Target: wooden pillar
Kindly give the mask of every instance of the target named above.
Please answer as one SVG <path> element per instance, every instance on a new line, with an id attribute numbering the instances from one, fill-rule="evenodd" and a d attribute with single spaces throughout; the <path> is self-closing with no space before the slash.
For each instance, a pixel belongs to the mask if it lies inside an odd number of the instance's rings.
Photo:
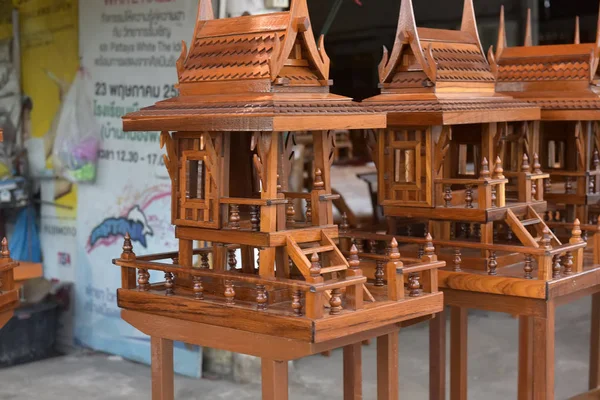
<path id="1" fill-rule="evenodd" d="M 261 133 L 261 142 L 258 146 L 269 147 L 262 150 L 263 156 L 261 160 L 262 164 L 263 184 L 261 195 L 261 199 L 274 199 L 278 197 L 277 188 L 277 181 L 279 142 L 279 133 L 275 132 Z M 265 248 L 259 250 L 259 257 L 260 261 L 259 268 L 259 275 L 265 277 L 274 277 L 275 271 L 275 248 Z M 261 206 L 260 229 L 261 232 L 275 232 L 277 229 L 277 205 Z"/>
<path id="2" fill-rule="evenodd" d="M 451 313 L 450 350 L 450 400 L 467 400 L 467 342 L 468 320 L 468 311 L 466 308 L 450 306 Z"/>
<path id="3" fill-rule="evenodd" d="M 343 369 L 344 391 L 344 400 L 362 400 L 362 344 L 361 342 L 353 344 L 343 347 Z"/>
<path id="4" fill-rule="evenodd" d="M 429 352 L 429 366 L 430 374 L 429 383 L 430 391 L 429 396 L 430 400 L 444 400 L 446 389 L 446 315 L 444 309 L 440 313 L 436 314 L 435 318 L 430 321 Z"/>
<path id="5" fill-rule="evenodd" d="M 192 267 L 193 261 L 193 240 L 179 239 L 179 251 L 178 264 L 187 267 Z"/>
<path id="6" fill-rule="evenodd" d="M 174 383 L 173 360 L 173 341 L 166 339 L 152 336 L 151 339 L 151 364 L 152 386 L 152 400 L 174 400 Z"/>
<path id="7" fill-rule="evenodd" d="M 243 273 L 250 274 L 254 274 L 255 265 L 256 263 L 254 251 L 254 248 L 250 246 L 241 246 L 242 271 Z"/>
<path id="8" fill-rule="evenodd" d="M 596 293 L 592 295 L 591 324 L 590 347 L 589 385 L 590 390 L 600 387 L 600 293 Z"/>
<path id="9" fill-rule="evenodd" d="M 533 356 L 533 400 L 554 400 L 554 350 L 555 328 L 554 323 L 555 309 L 553 301 L 549 301 L 547 304 L 545 317 L 532 317 L 533 341 L 532 358 Z"/>
<path id="10" fill-rule="evenodd" d="M 398 363 L 399 365 L 398 354 L 399 331 L 396 331 L 377 338 L 377 400 L 398 400 L 399 396 Z"/>
<path id="11" fill-rule="evenodd" d="M 494 139 L 496 135 L 497 131 L 497 123 L 493 122 L 494 123 L 486 123 L 482 124 L 482 139 L 481 158 L 479 161 L 480 164 L 484 156 L 492 166 L 496 158 L 495 150 L 494 145 Z M 491 169 L 493 170 L 493 166 Z"/>
<path id="12" fill-rule="evenodd" d="M 288 400 L 288 361 L 277 361 L 263 358 L 261 359 L 262 379 L 262 400 Z"/>
<path id="13" fill-rule="evenodd" d="M 518 356 L 519 360 L 518 371 L 518 400 L 531 400 L 533 395 L 533 389 L 532 385 L 533 379 L 533 335 L 532 317 L 526 316 L 519 316 L 519 341 Z"/>

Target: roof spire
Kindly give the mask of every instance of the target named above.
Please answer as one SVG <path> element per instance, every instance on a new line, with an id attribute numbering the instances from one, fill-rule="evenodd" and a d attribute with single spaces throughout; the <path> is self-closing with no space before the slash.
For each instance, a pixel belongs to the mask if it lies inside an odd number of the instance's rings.
<path id="1" fill-rule="evenodd" d="M 197 17 L 197 21 L 202 21 L 211 20 L 215 18 L 212 4 L 212 0 L 200 0 L 199 5 Z"/>
<path id="2" fill-rule="evenodd" d="M 473 0 L 464 0 L 463 12 L 461 26 L 461 31 L 469 33 L 476 41 L 480 49 L 481 53 L 485 56 L 485 53 L 482 48 L 479 36 L 476 19 L 474 8 Z"/>
<path id="3" fill-rule="evenodd" d="M 505 28 L 505 24 L 504 5 L 501 6 L 500 17 L 498 35 L 495 58 L 499 59 L 505 47 L 507 47 L 506 33 Z"/>
<path id="4" fill-rule="evenodd" d="M 533 45 L 532 34 L 531 8 L 528 8 L 527 13 L 526 25 L 525 34 L 524 47 L 529 47 Z"/>
<path id="5" fill-rule="evenodd" d="M 579 16 L 576 16 L 575 23 L 574 43 L 575 44 L 579 44 L 581 43 L 580 38 L 580 23 Z"/>

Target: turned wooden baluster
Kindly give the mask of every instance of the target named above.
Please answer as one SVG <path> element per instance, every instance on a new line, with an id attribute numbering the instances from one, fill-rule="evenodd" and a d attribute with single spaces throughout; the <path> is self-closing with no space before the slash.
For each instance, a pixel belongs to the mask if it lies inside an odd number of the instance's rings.
<path id="1" fill-rule="evenodd" d="M 419 245 L 417 254 L 417 258 L 420 259 L 424 256 L 424 247 L 423 245 Z"/>
<path id="2" fill-rule="evenodd" d="M 312 200 L 310 199 L 306 199 L 306 212 L 305 214 L 307 223 L 312 223 Z"/>
<path id="3" fill-rule="evenodd" d="M 287 206 L 286 211 L 286 223 L 289 225 L 293 225 L 295 222 L 295 208 L 292 200 L 291 202 L 291 199 Z"/>
<path id="4" fill-rule="evenodd" d="M 356 271 L 360 269 L 360 260 L 358 256 L 358 251 L 355 245 L 352 245 L 350 249 L 350 255 L 348 259 L 349 269 L 349 270 Z"/>
<path id="5" fill-rule="evenodd" d="M 225 280 L 224 283 L 224 288 L 225 286 L 224 293 L 225 301 L 227 305 L 233 305 L 235 302 L 235 291 L 233 286 L 233 282 L 230 280 Z"/>
<path id="6" fill-rule="evenodd" d="M 590 177 L 589 180 L 588 193 L 590 194 L 594 194 L 595 192 L 595 180 L 594 182 L 595 177 Z"/>
<path id="7" fill-rule="evenodd" d="M 349 225 L 347 215 L 345 212 L 342 214 L 342 218 L 341 223 L 339 226 L 339 230 L 341 233 L 345 233 L 349 231 Z"/>
<path id="8" fill-rule="evenodd" d="M 173 273 L 169 272 L 165 272 L 164 276 L 165 280 L 166 295 L 173 295 L 174 293 L 174 277 Z"/>
<path id="9" fill-rule="evenodd" d="M 559 222 L 563 221 L 562 220 L 562 217 L 560 211 L 556 211 L 554 215 L 554 221 Z"/>
<path id="10" fill-rule="evenodd" d="M 236 250 L 231 248 L 227 250 L 228 256 L 228 262 L 229 270 L 231 271 L 235 271 L 236 269 L 237 263 L 236 254 Z"/>
<path id="11" fill-rule="evenodd" d="M 532 199 L 536 197 L 535 196 L 537 193 L 537 186 L 535 182 L 537 181 L 533 180 L 531 182 L 531 193 Z"/>
<path id="12" fill-rule="evenodd" d="M 599 168 L 600 164 L 600 156 L 598 150 L 599 149 L 594 149 L 592 163 L 594 171 L 595 170 L 597 170 Z"/>
<path id="13" fill-rule="evenodd" d="M 419 280 L 419 274 L 417 273 L 411 273 L 409 276 L 408 283 L 409 293 L 409 297 L 416 297 L 420 296 L 421 292 L 421 286 Z"/>
<path id="14" fill-rule="evenodd" d="M 548 178 L 544 180 L 544 191 L 547 193 L 551 193 L 552 189 L 551 178 Z"/>
<path id="15" fill-rule="evenodd" d="M 564 275 L 570 275 L 573 273 L 572 269 L 573 265 L 573 257 L 572 252 L 568 251 L 565 256 L 563 260 L 564 271 Z"/>
<path id="16" fill-rule="evenodd" d="M 314 176 L 315 174 L 313 185 L 314 190 L 320 190 L 324 189 L 325 185 L 323 180 L 322 177 L 322 172 L 320 168 L 316 168 L 315 171 Z"/>
<path id="17" fill-rule="evenodd" d="M 377 241 L 373 240 L 369 240 L 369 252 L 372 254 L 376 254 L 377 252 Z"/>
<path id="18" fill-rule="evenodd" d="M 376 267 L 374 277 L 375 275 L 375 281 L 374 285 L 379 287 L 384 286 L 384 276 L 385 278 L 384 269 L 384 265 L 385 265 L 383 261 L 377 260 L 376 263 Z"/>
<path id="19" fill-rule="evenodd" d="M 564 186 L 565 190 L 565 194 L 569 194 L 572 193 L 573 185 L 572 187 L 571 177 L 568 177 L 568 175 L 565 179 L 565 184 Z"/>
<path id="20" fill-rule="evenodd" d="M 268 299 L 266 290 L 265 285 L 260 284 L 256 284 L 256 296 L 257 308 L 259 311 L 263 311 L 267 309 L 267 305 Z"/>
<path id="21" fill-rule="evenodd" d="M 148 291 L 149 289 L 149 276 L 150 276 L 149 272 L 145 269 L 139 269 L 138 272 L 138 290 L 143 291 Z"/>
<path id="22" fill-rule="evenodd" d="M 330 315 L 335 315 L 340 314 L 342 310 L 341 290 L 340 288 L 336 288 L 331 290 L 331 297 L 329 302 L 330 304 Z"/>
<path id="23" fill-rule="evenodd" d="M 533 262 L 533 256 L 530 254 L 526 254 L 525 257 L 524 267 L 525 279 L 533 279 L 532 273 L 533 271 L 532 260 Z"/>
<path id="24" fill-rule="evenodd" d="M 491 203 L 492 207 L 497 207 L 497 191 L 496 186 L 492 186 L 491 191 Z"/>
<path id="25" fill-rule="evenodd" d="M 470 223 L 463 223 L 461 228 L 462 230 L 463 235 L 465 238 L 469 238 L 471 235 L 471 228 Z"/>
<path id="26" fill-rule="evenodd" d="M 296 316 L 301 316 L 302 314 L 302 302 L 301 304 L 302 292 L 299 290 L 294 290 L 292 294 L 292 307 L 293 311 Z"/>
<path id="27" fill-rule="evenodd" d="M 473 208 L 473 194 L 472 185 L 465 185 L 466 189 L 465 200 L 466 204 L 465 208 Z"/>
<path id="28" fill-rule="evenodd" d="M 560 256 L 558 255 L 554 255 L 553 257 L 552 276 L 553 279 L 558 278 L 560 278 L 561 275 L 560 270 L 561 269 Z"/>
<path id="29" fill-rule="evenodd" d="M 358 253 L 364 253 L 364 243 L 363 239 L 355 239 L 354 243 L 358 251 Z"/>
<path id="30" fill-rule="evenodd" d="M 260 231 L 260 210 L 259 206 L 255 205 L 251 205 L 253 206 L 250 206 L 250 214 L 251 230 L 257 232 L 255 231 Z"/>
<path id="31" fill-rule="evenodd" d="M 539 161 L 539 158 L 538 153 L 534 153 L 533 164 L 533 172 L 536 174 L 542 174 L 541 165 Z"/>
<path id="32" fill-rule="evenodd" d="M 445 185 L 444 195 L 443 197 L 445 204 L 444 206 L 447 207 L 451 207 L 451 203 L 453 198 L 452 191 L 452 186 L 450 185 Z"/>
<path id="33" fill-rule="evenodd" d="M 481 224 L 477 223 L 474 223 L 473 226 L 473 235 L 476 239 L 480 239 L 481 237 Z"/>
<path id="34" fill-rule="evenodd" d="M 194 276 L 193 279 L 193 290 L 195 299 L 199 300 L 203 300 L 204 298 L 204 289 L 202 283 L 202 278 L 199 276 Z"/>
<path id="35" fill-rule="evenodd" d="M 454 272 L 460 272 L 462 271 L 461 266 L 462 261 L 461 254 L 461 250 L 458 248 L 456 248 L 455 251 L 453 269 Z"/>
<path id="36" fill-rule="evenodd" d="M 501 158 L 498 155 L 495 162 L 494 174 L 493 177 L 495 179 L 505 179 L 505 177 L 503 174 L 503 167 Z"/>
<path id="37" fill-rule="evenodd" d="M 542 243 L 542 247 L 547 250 L 551 250 L 552 248 L 551 243 L 552 239 L 551 232 L 547 226 L 543 231 L 543 234 L 541 242 Z"/>
<path id="38" fill-rule="evenodd" d="M 318 255 L 315 251 L 311 257 L 311 266 L 309 271 L 312 278 L 313 277 L 318 277 L 320 276 L 321 266 Z"/>
<path id="39" fill-rule="evenodd" d="M 240 223 L 239 206 L 236 204 L 231 204 L 229 208 L 230 214 L 228 227 L 232 230 L 239 230 L 240 228 Z"/>
<path id="40" fill-rule="evenodd" d="M 201 268 L 208 269 L 210 268 L 209 261 L 209 256 L 207 252 L 204 252 L 200 254 L 201 262 Z"/>
<path id="41" fill-rule="evenodd" d="M 488 275 L 492 275 L 493 276 L 497 275 L 497 271 L 496 271 L 498 263 L 497 264 L 496 252 L 491 250 L 490 255 L 490 256 L 488 260 Z"/>
<path id="42" fill-rule="evenodd" d="M 489 165 L 488 161 L 486 157 L 483 157 L 482 163 L 481 164 L 480 175 L 480 179 L 486 179 L 490 178 L 490 174 Z"/>

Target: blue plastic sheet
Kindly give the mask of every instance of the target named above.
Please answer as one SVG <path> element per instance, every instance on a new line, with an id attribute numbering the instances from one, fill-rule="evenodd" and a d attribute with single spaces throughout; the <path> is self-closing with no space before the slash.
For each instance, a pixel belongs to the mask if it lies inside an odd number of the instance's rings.
<path id="1" fill-rule="evenodd" d="M 38 263 L 41 262 L 41 249 L 40 240 L 36 223 L 36 215 L 34 207 L 31 205 L 22 209 L 18 214 L 14 232 L 9 242 L 9 249 L 13 260 L 34 262 Z"/>

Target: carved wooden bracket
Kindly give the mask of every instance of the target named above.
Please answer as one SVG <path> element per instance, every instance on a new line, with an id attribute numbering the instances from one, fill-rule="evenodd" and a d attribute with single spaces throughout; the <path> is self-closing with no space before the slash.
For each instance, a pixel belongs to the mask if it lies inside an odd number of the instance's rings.
<path id="1" fill-rule="evenodd" d="M 251 144 L 251 150 L 256 150 L 257 154 L 254 155 L 253 160 L 257 173 L 262 183 L 263 190 L 268 190 L 268 182 L 263 165 L 263 161 L 267 159 L 271 146 L 272 141 L 270 132 L 255 132 L 252 137 Z"/>
<path id="2" fill-rule="evenodd" d="M 436 144 L 435 149 L 435 173 L 439 174 L 443 165 L 448 151 L 450 147 L 450 143 L 452 138 L 452 132 L 450 126 L 443 126 L 440 136 Z"/>
<path id="3" fill-rule="evenodd" d="M 174 142 L 169 132 L 163 131 L 160 135 L 160 148 L 162 149 L 166 146 L 166 154 L 163 155 L 163 159 L 168 172 L 171 179 L 174 183 L 177 175 L 177 156 Z"/>

